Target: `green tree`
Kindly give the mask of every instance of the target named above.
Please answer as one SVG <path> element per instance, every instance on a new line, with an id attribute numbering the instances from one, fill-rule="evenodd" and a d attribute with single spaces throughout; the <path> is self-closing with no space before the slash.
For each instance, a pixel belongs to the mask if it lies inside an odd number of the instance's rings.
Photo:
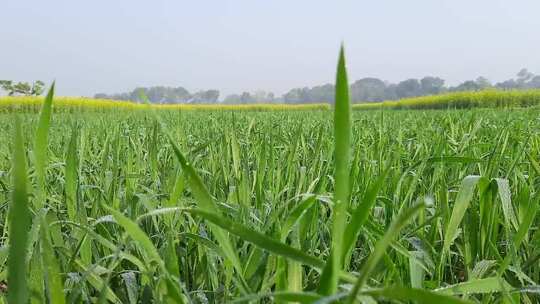
<path id="1" fill-rule="evenodd" d="M 198 104 L 203 104 L 201 103 L 207 104 L 216 103 L 218 99 L 220 94 L 218 90 L 209 90 L 203 91 L 205 90 L 197 92 L 191 97 L 192 98 L 188 101 L 191 103 Z"/>
<path id="2" fill-rule="evenodd" d="M 440 93 L 444 91 L 445 87 L 444 86 L 444 80 L 438 77 L 426 76 L 420 80 L 421 88 L 423 95 L 435 95 Z"/>
<path id="3" fill-rule="evenodd" d="M 411 97 L 420 96 L 422 92 L 422 89 L 420 83 L 417 79 L 408 79 L 398 83 L 396 89 L 396 94 L 398 98 L 404 98 Z"/>
<path id="4" fill-rule="evenodd" d="M 41 81 L 34 81 L 31 85 L 27 82 L 21 82 L 15 83 L 9 80 L 0 80 L 0 86 L 3 90 L 7 92 L 9 96 L 18 95 L 33 96 L 37 96 L 42 94 L 44 90 L 44 83 Z"/>
<path id="5" fill-rule="evenodd" d="M 487 78 L 480 76 L 475 81 L 477 85 L 480 89 L 483 89 L 492 87 L 492 85 L 491 83 Z"/>
<path id="6" fill-rule="evenodd" d="M 367 77 L 369 78 L 363 78 L 356 81 L 351 85 L 351 97 L 354 102 L 377 102 L 382 101 L 386 99 L 386 91 L 387 87 L 384 81 L 377 78 Z"/>

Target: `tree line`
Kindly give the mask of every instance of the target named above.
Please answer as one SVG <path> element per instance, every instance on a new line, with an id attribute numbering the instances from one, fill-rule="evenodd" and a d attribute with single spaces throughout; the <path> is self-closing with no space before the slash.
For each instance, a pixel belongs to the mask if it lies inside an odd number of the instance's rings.
<path id="1" fill-rule="evenodd" d="M 529 89 L 540 88 L 540 75 L 536 75 L 523 68 L 511 79 L 496 83 L 492 83 L 484 77 L 479 77 L 473 80 L 467 80 L 455 86 L 447 86 L 443 78 L 432 76 L 427 76 L 420 79 L 412 78 L 401 81 L 397 83 L 393 83 L 372 77 L 367 77 L 354 81 L 350 87 L 351 99 L 355 102 L 378 102 L 386 100 L 395 100 L 404 98 L 439 94 L 448 92 L 469 91 L 475 91 L 493 88 L 504 90 L 519 89 Z M 328 102 L 332 103 L 334 98 L 334 87 L 332 83 L 310 87 L 293 88 L 281 96 L 277 96 L 273 93 L 264 91 L 247 92 L 227 95 L 220 101 L 220 92 L 216 90 L 199 91 L 193 94 L 183 87 L 167 87 L 161 86 L 145 88 L 136 88 L 131 92 L 111 95 L 101 94 L 95 94 L 96 98 L 140 101 L 139 93 L 141 89 L 152 103 L 214 103 L 219 102 L 229 104 L 274 103 L 284 103 L 295 104 Z"/>
<path id="2" fill-rule="evenodd" d="M 354 81 L 350 86 L 350 94 L 353 101 L 358 103 L 367 102 L 376 102 L 428 95 L 435 95 L 447 92 L 470 91 L 475 91 L 493 88 L 504 90 L 519 89 L 540 89 L 540 75 L 536 75 L 523 68 L 518 72 L 514 78 L 493 84 L 484 77 L 479 77 L 473 80 L 467 80 L 455 86 L 447 86 L 443 78 L 432 76 L 427 76 L 420 79 L 412 78 L 401 81 L 397 83 L 393 83 L 372 77 L 367 77 Z M 242 104 L 261 103 L 281 103 L 296 104 L 333 102 L 334 96 L 334 87 L 332 83 L 310 87 L 293 88 L 281 96 L 277 96 L 273 93 L 264 91 L 246 92 L 239 94 L 229 94 L 220 101 L 220 92 L 214 89 L 202 90 L 192 93 L 183 87 L 156 86 L 152 87 L 138 87 L 130 92 L 107 95 L 103 93 L 95 94 L 95 98 L 119 100 L 129 100 L 141 103 L 142 92 L 151 103 L 189 103 L 193 104 L 210 103 Z M 42 95 L 44 83 L 40 81 L 36 81 L 31 84 L 24 82 L 16 82 L 5 80 L 0 80 L 0 87 L 9 95 Z"/>
<path id="3" fill-rule="evenodd" d="M 109 95 L 102 93 L 95 94 L 93 98 L 120 100 L 127 100 L 139 102 L 142 102 L 141 96 L 144 94 L 149 101 L 153 103 L 167 104 L 182 103 L 214 103 L 218 102 L 219 96 L 219 90 L 203 90 L 195 93 L 191 93 L 186 89 L 182 87 L 176 87 L 156 86 L 147 88 L 143 87 L 139 87 L 130 92 Z"/>

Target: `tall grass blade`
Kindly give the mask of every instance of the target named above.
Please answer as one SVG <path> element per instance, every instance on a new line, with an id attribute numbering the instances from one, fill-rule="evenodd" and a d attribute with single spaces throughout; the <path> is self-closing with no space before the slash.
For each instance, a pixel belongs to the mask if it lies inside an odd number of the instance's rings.
<path id="1" fill-rule="evenodd" d="M 412 220 L 425 206 L 424 204 L 418 204 L 413 207 L 401 211 L 393 221 L 390 226 L 381 239 L 377 242 L 373 251 L 369 256 L 367 260 L 360 270 L 360 275 L 352 290 L 348 299 L 348 303 L 352 304 L 359 292 L 367 281 L 372 272 L 377 264 L 383 256 L 386 250 L 391 243 L 399 234 L 402 228 Z"/>
<path id="2" fill-rule="evenodd" d="M 385 179 L 388 173 L 386 169 L 367 191 L 365 196 L 362 201 L 353 211 L 351 215 L 351 218 L 346 228 L 343 241 L 343 249 L 344 261 L 348 262 L 348 257 L 354 246 L 363 225 L 366 221 L 376 201 L 377 194 L 382 187 Z"/>
<path id="3" fill-rule="evenodd" d="M 24 146 L 21 124 L 18 118 L 15 121 L 14 142 L 12 164 L 13 189 L 9 213 L 9 234 L 8 275 L 8 284 L 9 288 L 8 299 L 8 303 L 27 303 L 29 296 L 27 282 L 27 272 L 28 234 L 30 227 L 31 217 L 28 204 L 27 183 L 27 175 L 26 152 Z"/>
<path id="4" fill-rule="evenodd" d="M 115 218 L 119 225 L 121 225 L 129 236 L 139 244 L 150 259 L 158 264 L 161 271 L 166 274 L 166 278 L 169 294 L 173 299 L 179 303 L 184 303 L 183 296 L 179 287 L 175 283 L 171 283 L 171 279 L 167 270 L 166 266 L 159 253 L 150 239 L 144 231 L 134 222 L 118 211 L 105 206 L 105 207 Z"/>
<path id="5" fill-rule="evenodd" d="M 48 138 L 51 119 L 53 99 L 55 86 L 54 81 L 46 96 L 42 106 L 34 141 L 34 146 L 35 166 L 37 181 L 37 199 L 35 200 L 35 204 L 38 208 L 42 207 L 45 202 L 45 186 L 46 174 L 47 152 Z"/>
<path id="6" fill-rule="evenodd" d="M 444 237 L 443 251 L 441 255 L 441 265 L 446 254 L 449 250 L 454 240 L 458 230 L 459 225 L 463 218 L 473 197 L 476 186 L 483 177 L 477 176 L 467 176 L 462 182 L 460 189 L 457 195 L 455 203 L 445 232 Z"/>
<path id="7" fill-rule="evenodd" d="M 349 203 L 349 176 L 351 136 L 351 107 L 349 99 L 349 85 L 347 77 L 344 49 L 343 45 L 340 50 L 337 69 L 335 92 L 334 125 L 335 147 L 334 154 L 335 169 L 334 178 L 334 204 L 332 218 L 332 230 L 331 253 L 324 271 L 319 288 L 319 292 L 326 295 L 335 293 L 337 289 L 339 271 L 343 268 L 344 234 L 347 221 L 347 210 Z"/>
<path id="8" fill-rule="evenodd" d="M 61 277 L 59 265 L 56 257 L 54 251 L 50 237 L 48 226 L 44 218 L 42 218 L 41 229 L 41 238 L 40 238 L 43 255 L 42 257 L 47 281 L 46 285 L 49 291 L 49 299 L 50 303 L 55 303 L 61 304 L 65 303 L 65 300 L 63 288 L 63 282 Z"/>

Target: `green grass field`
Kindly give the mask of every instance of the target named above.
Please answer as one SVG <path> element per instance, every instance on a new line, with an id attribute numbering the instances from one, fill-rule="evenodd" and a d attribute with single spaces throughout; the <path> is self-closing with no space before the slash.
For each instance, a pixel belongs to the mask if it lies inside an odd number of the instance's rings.
<path id="1" fill-rule="evenodd" d="M 20 303 L 283 303 L 390 303 L 537 303 L 540 298 L 540 239 L 538 211 L 540 195 L 540 109 L 409 110 L 350 111 L 344 67 L 341 63 L 337 79 L 337 103 L 334 111 L 301 110 L 297 111 L 111 111 L 51 114 L 51 97 L 44 104 L 40 114 L 23 112 L 0 114 L 0 187 L 2 240 L 0 250 L 1 302 Z"/>

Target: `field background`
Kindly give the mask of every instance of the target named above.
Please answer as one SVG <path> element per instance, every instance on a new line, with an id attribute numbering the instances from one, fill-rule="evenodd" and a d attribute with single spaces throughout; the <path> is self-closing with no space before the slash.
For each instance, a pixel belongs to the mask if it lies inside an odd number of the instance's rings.
<path id="1" fill-rule="evenodd" d="M 162 127 L 149 110 L 141 111 L 109 111 L 55 114 L 50 125 L 45 187 L 48 229 L 68 301 L 99 301 L 134 303 L 153 298 L 163 302 L 174 298 L 167 289 L 170 280 L 181 282 L 182 294 L 196 303 L 221 303 L 256 293 L 265 301 L 264 294 L 281 291 L 298 292 L 316 289 L 321 279 L 316 260 L 327 260 L 331 247 L 333 175 L 335 168 L 332 111 L 159 111 Z M 487 302 L 537 302 L 536 294 L 509 294 L 513 289 L 536 285 L 540 278 L 540 235 L 536 213 L 539 201 L 540 112 L 536 109 L 485 109 L 410 111 L 354 111 L 352 116 L 351 209 L 373 203 L 353 249 L 346 254 L 344 269 L 349 273 L 360 272 L 389 228 L 394 236 L 380 260 L 369 273 L 367 285 L 382 289 L 362 292 L 367 300 L 379 298 L 385 287 L 397 284 L 416 288 L 441 289 L 440 294 L 475 294 L 469 299 Z M 239 261 L 235 264 L 219 236 L 212 232 L 220 221 L 188 211 L 202 206 L 186 168 L 182 169 L 166 132 L 182 151 L 208 190 L 225 225 L 241 224 L 250 234 L 230 228 L 229 238 Z M 0 197 L 4 204 L 0 215 L 6 219 L 11 190 L 14 114 L 1 114 Z M 38 123 L 38 114 L 19 112 L 30 168 L 28 172 L 31 185 L 39 185 L 35 150 L 32 146 Z M 298 262 L 298 255 L 286 260 L 251 238 L 257 232 L 285 243 L 314 258 L 310 264 Z M 30 288 L 38 299 L 43 285 L 31 278 L 41 277 L 42 266 L 36 249 L 30 257 Z M 418 204 L 426 204 L 416 218 L 403 224 L 401 230 L 391 230 L 399 213 Z M 116 214 L 113 210 L 119 210 L 149 238 L 151 246 Z M 38 217 L 37 193 L 30 189 L 33 216 Z M 293 299 L 311 302 L 310 293 Z M 0 263 L 5 263 L 7 250 L 4 243 Z M 349 289 L 346 276 L 339 290 Z M 466 286 L 451 287 L 462 282 L 473 282 Z M 0 280 L 7 279 L 4 266 Z M 8 220 L 3 220 L 4 237 Z M 30 240 L 39 238 L 31 233 Z"/>
<path id="2" fill-rule="evenodd" d="M 384 108 L 389 109 L 455 109 L 478 108 L 504 108 L 531 107 L 540 105 L 540 90 L 536 89 L 526 90 L 504 90 L 488 89 L 488 90 L 464 92 L 457 92 L 387 101 L 366 103 L 361 102 L 353 104 L 353 109 L 360 110 L 367 110 Z M 273 111 L 288 110 L 331 110 L 331 105 L 326 102 L 298 104 L 267 104 L 263 103 L 243 104 L 149 104 L 115 100 L 78 97 L 55 97 L 56 112 L 72 112 L 107 111 L 112 109 L 125 110 L 143 110 L 148 108 L 174 110 L 215 110 Z M 18 96 L 10 97 L 0 97 L 0 113 L 23 112 L 39 112 L 44 98 L 38 97 Z"/>

